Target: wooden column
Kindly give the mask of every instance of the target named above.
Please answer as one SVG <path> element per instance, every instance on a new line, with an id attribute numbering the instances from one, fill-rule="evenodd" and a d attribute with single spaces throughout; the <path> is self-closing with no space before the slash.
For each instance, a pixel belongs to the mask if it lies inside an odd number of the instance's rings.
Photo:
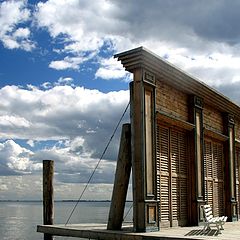
<path id="1" fill-rule="evenodd" d="M 132 171 L 133 203 L 133 219 L 134 231 L 145 231 L 145 227 L 144 196 L 144 180 L 145 180 L 143 172 L 143 150 L 142 146 L 143 132 L 143 118 L 142 114 L 143 110 L 143 90 L 142 75 L 142 71 L 143 70 L 139 69 L 134 72 L 134 81 L 130 85 L 130 96 L 131 106 L 130 111 L 131 111 L 130 115 L 131 119 L 132 149 Z"/>
<path id="2" fill-rule="evenodd" d="M 156 178 L 155 155 L 155 80 L 155 76 L 141 68 L 139 68 L 134 70 L 134 80 L 130 86 L 131 116 L 132 149 L 133 189 L 133 218 L 134 230 L 138 232 L 154 231 L 159 230 L 158 213 L 158 206 L 156 192 Z"/>
<path id="3" fill-rule="evenodd" d="M 236 189 L 236 173 L 235 168 L 236 170 L 235 161 L 235 132 L 234 127 L 235 125 L 234 118 L 231 114 L 225 113 L 223 117 L 224 117 L 224 129 L 225 135 L 229 136 L 228 137 L 228 141 L 225 144 L 225 176 L 225 196 L 226 202 L 225 200 L 226 208 L 226 214 L 228 217 L 228 221 L 236 221 L 237 219 L 237 210 Z"/>
<path id="4" fill-rule="evenodd" d="M 129 181 L 131 170 L 131 124 L 123 124 L 122 129 L 121 139 L 118 157 L 117 165 L 116 169 L 114 185 L 110 209 L 108 222 L 107 229 L 110 230 L 120 230 L 122 226 L 124 211 Z"/>
<path id="5" fill-rule="evenodd" d="M 46 225 L 53 225 L 54 215 L 54 205 L 53 186 L 54 166 L 54 161 L 50 160 L 43 160 L 43 224 Z M 44 240 L 53 240 L 53 236 L 48 234 L 44 234 Z"/>
<path id="6" fill-rule="evenodd" d="M 191 136 L 190 144 L 192 149 L 190 159 L 190 171 L 191 186 L 190 188 L 191 192 L 190 209 L 189 208 L 190 217 L 189 215 L 190 224 L 194 225 L 198 225 L 202 220 L 203 222 L 202 210 L 201 208 L 204 203 L 205 205 L 204 196 L 204 159 L 203 148 L 204 144 L 203 127 L 203 99 L 197 96 L 191 96 L 190 99 L 191 106 L 190 107 L 190 121 L 196 126 Z"/>

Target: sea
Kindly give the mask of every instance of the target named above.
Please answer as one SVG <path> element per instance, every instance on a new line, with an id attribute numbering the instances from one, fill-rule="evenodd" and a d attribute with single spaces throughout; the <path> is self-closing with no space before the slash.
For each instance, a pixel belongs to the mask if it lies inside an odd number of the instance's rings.
<path id="1" fill-rule="evenodd" d="M 0 202 L 0 240 L 43 240 L 43 234 L 37 232 L 37 225 L 41 225 L 43 221 L 42 218 L 42 202 L 31 202 L 29 201 L 25 202 Z M 110 202 L 104 201 L 100 202 L 91 201 L 79 202 L 68 224 L 79 223 L 107 223 L 109 210 L 110 206 Z M 72 210 L 76 203 L 74 202 L 55 202 L 54 207 L 54 224 L 65 224 Z M 80 238 L 63 237 L 57 236 L 53 238 L 56 240 L 71 240 L 78 239 Z M 125 220 L 130 222 L 132 219 L 132 210 L 130 210 Z M 125 213 L 131 208 L 132 202 L 126 202 Z"/>

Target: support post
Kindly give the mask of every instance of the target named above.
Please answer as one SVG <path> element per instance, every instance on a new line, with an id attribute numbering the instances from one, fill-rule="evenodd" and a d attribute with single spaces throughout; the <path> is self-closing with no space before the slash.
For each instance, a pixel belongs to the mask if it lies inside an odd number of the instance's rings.
<path id="1" fill-rule="evenodd" d="M 225 196 L 226 202 L 226 216 L 228 217 L 228 221 L 237 221 L 237 209 L 236 188 L 236 177 L 235 146 L 235 124 L 234 117 L 232 114 L 226 113 L 223 115 L 224 119 L 224 134 L 228 136 L 228 140 L 225 144 L 225 157 L 226 161 L 225 174 L 226 186 Z"/>
<path id="2" fill-rule="evenodd" d="M 110 230 L 120 230 L 122 226 L 124 211 L 127 193 L 130 175 L 131 169 L 131 128 L 130 124 L 123 124 L 122 128 L 121 139 L 116 169 L 114 185 L 110 209 L 108 222 L 107 229 Z"/>
<path id="3" fill-rule="evenodd" d="M 206 204 L 205 193 L 205 185 L 204 178 L 205 180 L 204 171 L 204 139 L 203 116 L 203 112 L 204 102 L 202 98 L 194 95 L 192 95 L 189 100 L 190 104 L 190 114 L 189 118 L 191 122 L 195 125 L 195 129 L 190 136 L 190 143 L 189 143 L 191 151 L 190 154 L 191 158 L 190 159 L 190 170 L 189 179 L 191 179 L 190 188 L 191 195 L 190 196 L 189 213 L 189 223 L 192 225 L 199 225 L 203 221 L 203 217 L 202 206 Z"/>
<path id="4" fill-rule="evenodd" d="M 54 165 L 54 161 L 50 160 L 43 160 L 43 224 L 46 225 L 53 225 L 54 213 L 54 204 L 53 189 L 53 185 Z M 44 240 L 53 240 L 53 236 L 49 234 L 44 234 Z"/>

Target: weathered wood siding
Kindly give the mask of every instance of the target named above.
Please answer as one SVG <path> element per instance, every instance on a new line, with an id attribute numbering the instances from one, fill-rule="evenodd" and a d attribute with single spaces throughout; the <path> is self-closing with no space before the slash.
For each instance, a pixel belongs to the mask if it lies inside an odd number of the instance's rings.
<path id="1" fill-rule="evenodd" d="M 235 119 L 235 138 L 239 140 L 240 140 L 240 120 L 239 119 Z"/>
<path id="2" fill-rule="evenodd" d="M 203 121 L 204 127 L 210 128 L 217 131 L 218 132 L 223 133 L 223 120 L 222 113 L 214 108 L 208 105 L 205 105 L 203 109 L 203 115 L 204 123 Z"/>
<path id="3" fill-rule="evenodd" d="M 164 112 L 170 115 L 180 118 L 185 121 L 188 121 L 188 114 L 189 116 L 188 109 L 188 95 L 176 89 L 159 80 L 156 83 L 156 110 L 159 110 Z"/>

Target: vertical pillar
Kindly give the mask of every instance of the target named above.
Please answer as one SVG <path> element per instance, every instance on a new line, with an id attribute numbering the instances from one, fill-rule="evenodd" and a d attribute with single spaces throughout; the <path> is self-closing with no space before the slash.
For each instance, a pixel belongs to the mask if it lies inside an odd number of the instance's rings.
<path id="1" fill-rule="evenodd" d="M 54 204 L 53 189 L 53 185 L 54 165 L 54 161 L 50 160 L 43 160 L 43 224 L 46 225 L 53 225 L 54 213 Z M 44 240 L 53 240 L 53 236 L 49 234 L 44 234 Z"/>
<path id="2" fill-rule="evenodd" d="M 133 184 L 133 214 L 134 230 L 138 232 L 154 231 L 159 230 L 158 213 L 158 207 L 156 194 L 155 151 L 155 96 L 155 76 L 151 73 L 150 73 L 141 68 L 134 70 L 134 80 L 130 86 L 131 113 L 132 153 Z"/>
<path id="3" fill-rule="evenodd" d="M 131 170 L 131 128 L 130 124 L 123 124 L 120 144 L 117 164 L 115 176 L 114 186 L 113 190 L 109 216 L 107 230 L 120 230 L 122 226 L 124 211 L 127 193 L 129 181 Z"/>
<path id="4" fill-rule="evenodd" d="M 203 219 L 201 206 L 205 204 L 204 197 L 204 159 L 203 148 L 204 144 L 203 127 L 203 99 L 197 96 L 191 96 L 190 116 L 190 120 L 195 126 L 194 132 L 193 132 L 191 137 L 192 139 L 192 149 L 193 149 L 190 160 L 191 178 L 191 203 L 190 216 L 190 221 L 192 225 L 198 225 Z"/>
<path id="5" fill-rule="evenodd" d="M 234 118 L 231 114 L 225 113 L 224 116 L 224 129 L 225 135 L 229 136 L 228 137 L 228 140 L 225 145 L 225 163 L 226 161 L 225 168 L 225 178 L 226 182 L 225 189 L 226 209 L 226 213 L 228 217 L 228 221 L 236 221 L 237 219 L 237 211 L 236 190 L 236 179 L 235 168 L 236 170 L 235 161 L 235 132 L 234 128 L 235 124 L 234 122 Z"/>

